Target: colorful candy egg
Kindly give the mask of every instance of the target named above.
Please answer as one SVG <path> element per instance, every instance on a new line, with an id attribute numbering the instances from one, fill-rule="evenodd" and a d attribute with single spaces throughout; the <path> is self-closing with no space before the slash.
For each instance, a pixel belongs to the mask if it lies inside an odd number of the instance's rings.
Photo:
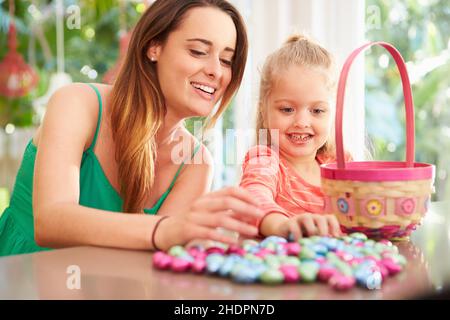
<path id="1" fill-rule="evenodd" d="M 270 268 L 261 274 L 260 278 L 263 283 L 273 285 L 282 283 L 284 280 L 284 274 L 279 270 L 274 268 Z"/>

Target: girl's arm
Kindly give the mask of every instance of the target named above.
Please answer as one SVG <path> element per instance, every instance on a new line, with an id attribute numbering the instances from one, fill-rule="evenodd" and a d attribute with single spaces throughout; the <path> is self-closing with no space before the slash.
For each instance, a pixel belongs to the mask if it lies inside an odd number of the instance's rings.
<path id="1" fill-rule="evenodd" d="M 271 212 L 266 214 L 260 223 L 259 227 L 259 231 L 261 235 L 266 236 L 274 235 L 282 237 L 287 237 L 287 235 L 283 229 L 283 225 L 290 219 L 286 215 L 280 212 Z"/>
<path id="2" fill-rule="evenodd" d="M 279 225 L 288 219 L 288 214 L 286 210 L 277 204 L 275 200 L 277 193 L 277 188 L 279 181 L 279 160 L 270 148 L 263 146 L 257 146 L 249 150 L 245 158 L 243 166 L 243 174 L 241 179 L 240 186 L 248 190 L 254 199 L 256 200 L 263 212 L 264 216 L 255 222 L 258 227 L 260 235 L 266 236 L 271 235 L 279 235 Z"/>
<path id="3" fill-rule="evenodd" d="M 83 152 L 90 144 L 94 135 L 98 114 L 97 100 L 95 94 L 81 85 L 74 84 L 61 89 L 52 97 L 47 108 L 45 119 L 42 126 L 35 166 L 33 194 L 33 208 L 35 223 L 35 239 L 38 245 L 53 248 L 83 245 L 101 246 L 134 249 L 152 249 L 152 233 L 155 225 L 161 217 L 141 214 L 129 214 L 112 212 L 90 208 L 79 205 L 79 189 L 80 165 Z M 197 198 L 196 205 L 184 209 L 186 213 L 183 217 L 170 218 L 162 222 L 155 238 L 160 248 L 167 248 L 175 244 L 184 244 L 192 238 L 209 238 L 213 240 L 232 242 L 232 239 L 226 238 L 214 229 L 227 223 L 230 230 L 239 231 L 247 227 L 233 217 L 224 217 L 219 213 L 228 208 L 256 218 L 259 214 L 251 198 L 244 192 L 228 189 L 218 193 Z M 171 237 L 164 237 L 170 231 Z"/>

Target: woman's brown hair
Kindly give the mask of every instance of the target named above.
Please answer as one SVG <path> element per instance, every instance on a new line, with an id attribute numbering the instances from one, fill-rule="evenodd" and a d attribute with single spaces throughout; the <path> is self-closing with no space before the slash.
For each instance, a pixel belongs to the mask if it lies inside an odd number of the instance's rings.
<path id="1" fill-rule="evenodd" d="M 156 144 L 155 137 L 164 120 L 166 112 L 165 100 L 160 87 L 155 65 L 148 59 L 147 52 L 151 44 L 156 43 L 164 44 L 170 33 L 180 26 L 187 12 L 192 8 L 205 7 L 217 8 L 230 16 L 236 28 L 237 36 L 235 54 L 232 64 L 232 77 L 230 83 L 223 96 L 220 105 L 215 114 L 208 118 L 212 126 L 228 105 L 241 83 L 247 58 L 248 43 L 245 25 L 239 12 L 231 4 L 224 0 L 156 0 L 143 15 L 135 27 L 130 42 L 126 57 L 112 89 L 111 98 L 111 120 L 112 134 L 115 144 L 115 158 L 117 162 L 121 196 L 124 200 L 122 210 L 131 213 L 142 213 L 144 206 L 144 201 L 149 194 L 154 182 L 156 155 Z"/>

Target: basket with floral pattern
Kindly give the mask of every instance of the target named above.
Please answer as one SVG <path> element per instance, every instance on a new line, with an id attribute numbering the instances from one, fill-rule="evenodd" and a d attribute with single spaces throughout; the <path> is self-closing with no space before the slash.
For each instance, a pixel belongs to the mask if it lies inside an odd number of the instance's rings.
<path id="1" fill-rule="evenodd" d="M 407 238 L 410 234 L 421 222 L 428 209 L 434 181 L 434 166 L 426 163 L 416 163 L 414 159 L 414 108 L 410 83 L 406 67 L 402 57 L 395 47 L 388 43 L 382 42 L 368 43 L 357 49 L 348 57 L 341 72 L 338 87 L 336 106 L 336 151 L 337 163 L 325 164 L 321 166 L 322 188 L 325 195 L 325 212 L 335 214 L 344 232 L 361 232 L 372 238 L 381 238 L 397 240 Z M 345 162 L 342 134 L 343 107 L 346 81 L 351 64 L 358 54 L 362 51 L 374 45 L 380 45 L 389 51 L 396 63 L 401 76 L 406 112 L 406 161 L 395 162 L 391 161 L 361 161 Z"/>

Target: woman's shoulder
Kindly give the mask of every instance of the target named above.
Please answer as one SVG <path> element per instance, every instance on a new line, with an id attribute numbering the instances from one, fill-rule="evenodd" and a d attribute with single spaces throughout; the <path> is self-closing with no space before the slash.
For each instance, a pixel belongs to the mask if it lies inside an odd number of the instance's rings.
<path id="1" fill-rule="evenodd" d="M 62 87 L 55 91 L 48 102 L 43 123 L 47 130 L 54 130 L 61 133 L 74 134 L 75 131 L 88 139 L 91 139 L 96 128 L 99 114 L 99 106 L 98 98 L 94 90 L 85 83 L 73 83 Z M 102 98 L 108 94 L 109 87 L 104 85 L 99 85 L 95 84 L 98 88 Z M 36 135 L 35 142 L 39 145 L 39 135 Z"/>
<path id="2" fill-rule="evenodd" d="M 95 86 L 97 88 L 101 98 L 103 100 L 107 99 L 111 90 L 111 86 L 100 84 L 95 84 L 89 85 L 85 83 L 74 83 L 64 86 L 55 91 L 55 92 L 51 97 L 48 104 L 47 112 L 70 112 L 84 114 L 89 114 L 95 118 L 98 116 L 99 104 L 99 99 L 95 90 L 90 86 Z M 58 109 L 56 111 L 51 109 Z"/>
<path id="3" fill-rule="evenodd" d="M 68 84 L 56 90 L 52 97 L 66 97 L 71 98 L 76 100 L 83 99 L 89 99 L 96 96 L 94 90 L 92 86 L 96 87 L 102 95 L 105 94 L 109 94 L 109 92 L 112 88 L 112 86 L 107 84 L 95 83 L 90 84 L 86 83 L 79 83 L 75 82 L 75 83 Z"/>

